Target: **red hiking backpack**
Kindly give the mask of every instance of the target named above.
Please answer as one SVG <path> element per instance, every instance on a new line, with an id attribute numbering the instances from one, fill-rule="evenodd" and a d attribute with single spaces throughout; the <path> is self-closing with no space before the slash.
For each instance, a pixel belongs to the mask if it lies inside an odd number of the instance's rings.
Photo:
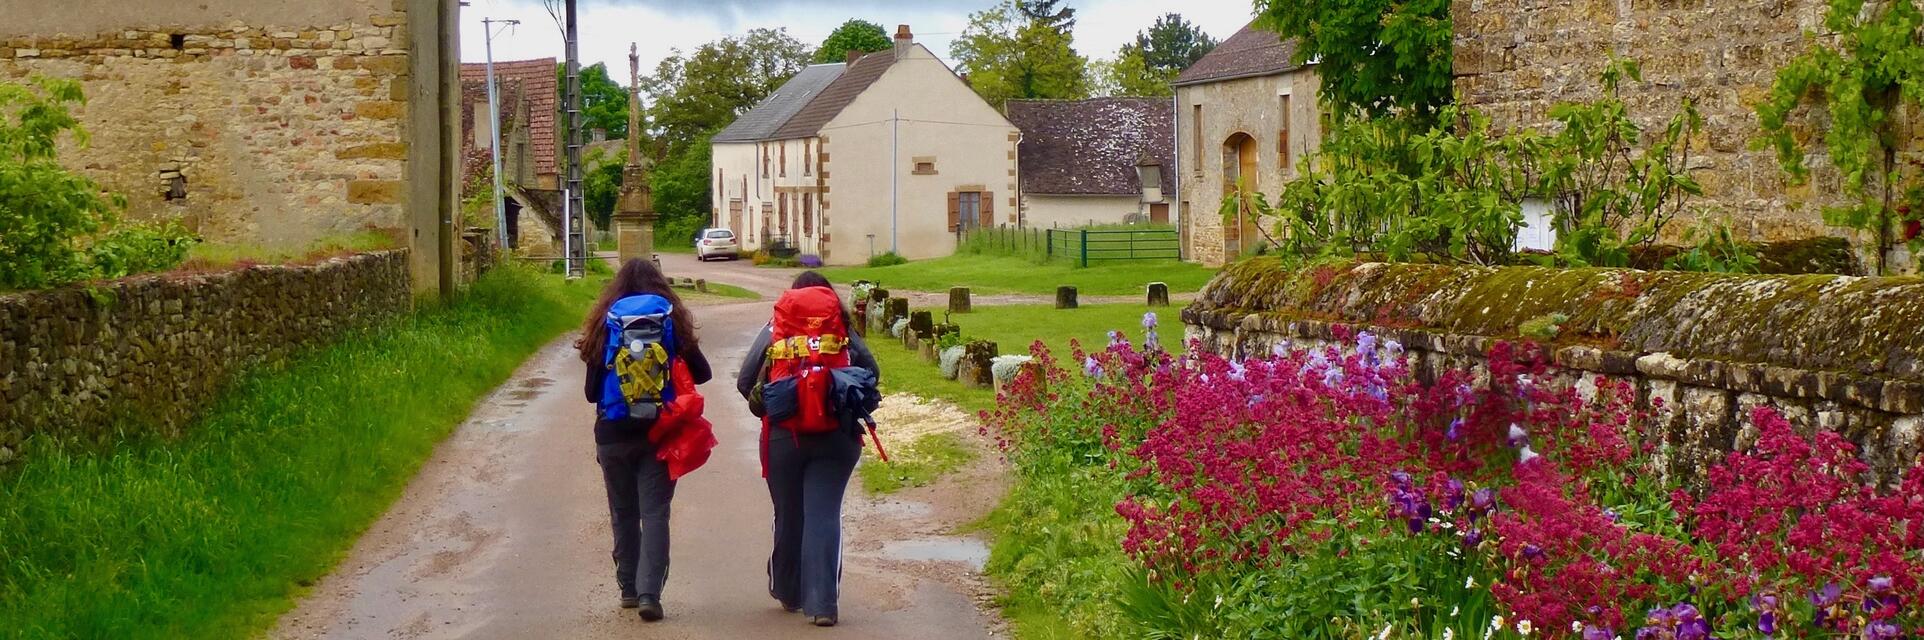
<path id="1" fill-rule="evenodd" d="M 849 365 L 848 332 L 839 300 L 833 290 L 825 287 L 809 287 L 785 291 L 774 306 L 770 345 L 766 354 L 768 365 L 767 382 L 772 383 L 794 378 L 796 396 L 795 414 L 770 424 L 801 434 L 827 433 L 841 428 L 830 402 L 833 380 L 831 370 Z"/>

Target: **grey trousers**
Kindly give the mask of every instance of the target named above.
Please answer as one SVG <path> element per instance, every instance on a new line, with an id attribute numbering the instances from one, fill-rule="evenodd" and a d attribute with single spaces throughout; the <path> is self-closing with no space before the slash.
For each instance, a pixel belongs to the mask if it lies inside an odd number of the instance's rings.
<path id="1" fill-rule="evenodd" d="M 660 596 L 669 568 L 669 532 L 670 506 L 676 482 L 669 480 L 666 465 L 657 459 L 655 446 L 645 440 L 630 442 L 597 445 L 597 460 L 602 468 L 611 517 L 613 540 L 613 556 L 617 582 L 624 596 Z"/>
<path id="2" fill-rule="evenodd" d="M 770 594 L 786 606 L 799 606 L 810 616 L 838 616 L 838 591 L 841 568 L 841 511 L 844 493 L 861 454 L 862 442 L 843 432 L 799 436 L 777 427 L 766 434 L 767 483 L 774 509 L 774 548 L 769 564 Z"/>

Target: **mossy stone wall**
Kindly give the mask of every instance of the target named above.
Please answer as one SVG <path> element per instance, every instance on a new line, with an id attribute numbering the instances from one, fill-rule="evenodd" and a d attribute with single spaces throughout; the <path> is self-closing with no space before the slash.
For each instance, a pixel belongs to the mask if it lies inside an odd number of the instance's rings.
<path id="1" fill-rule="evenodd" d="M 241 368 L 272 359 L 412 309 L 407 251 L 395 250 L 338 258 L 307 266 L 258 266 L 211 274 L 146 276 L 103 285 L 91 291 L 77 287 L 0 295 L 0 464 L 13 457 L 26 437 L 34 435 L 101 437 L 128 426 L 173 435 Z"/>
<path id="2" fill-rule="evenodd" d="M 1909 465 L 1918 455 L 1924 429 L 1924 279 L 1805 275 L 1763 276 L 1599 269 L 1497 268 L 1371 263 L 1311 267 L 1287 272 L 1274 259 L 1254 259 L 1226 268 L 1182 314 L 1189 338 L 1223 354 L 1261 353 L 1283 339 L 1302 347 L 1327 344 L 1333 324 L 1370 328 L 1403 342 L 1420 371 L 1442 367 L 1477 368 L 1495 340 L 1523 339 L 1518 326 L 1555 324 L 1555 334 L 1538 338 L 1569 383 L 1601 375 L 1635 381 L 1641 402 L 1659 417 L 1651 427 L 1672 448 L 1671 472 L 1692 474 L 1722 452 L 1745 445 L 1747 410 L 1760 405 L 1776 407 L 1801 428 L 1839 431 L 1863 447 L 1865 457 L 1887 473 Z"/>

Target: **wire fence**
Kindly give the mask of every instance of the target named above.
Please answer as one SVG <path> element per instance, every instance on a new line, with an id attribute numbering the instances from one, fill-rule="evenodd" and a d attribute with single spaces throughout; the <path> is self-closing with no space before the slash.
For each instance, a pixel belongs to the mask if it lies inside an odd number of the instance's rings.
<path id="1" fill-rule="evenodd" d="M 1133 225 L 1115 225 L 1066 229 L 998 227 L 978 228 L 963 231 L 958 242 L 958 253 L 1022 257 L 1037 263 L 1065 261 L 1081 268 L 1102 262 L 1148 260 L 1181 260 L 1180 238 L 1175 228 L 1167 226 Z"/>

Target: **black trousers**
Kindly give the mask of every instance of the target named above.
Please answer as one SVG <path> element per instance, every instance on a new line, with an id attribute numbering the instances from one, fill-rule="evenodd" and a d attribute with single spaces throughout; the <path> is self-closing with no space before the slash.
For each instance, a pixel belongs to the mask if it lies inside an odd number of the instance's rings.
<path id="1" fill-rule="evenodd" d="M 644 439 L 636 441 L 597 445 L 597 459 L 602 469 L 610 510 L 613 536 L 613 554 L 617 581 L 623 596 L 642 595 L 659 597 L 669 571 L 669 531 L 670 507 L 676 484 L 669 479 L 666 465 L 655 458 L 656 446 Z"/>
<path id="2" fill-rule="evenodd" d="M 799 606 L 810 616 L 836 616 L 841 562 L 841 510 L 845 490 L 861 454 L 862 442 L 845 432 L 799 435 L 777 428 L 765 434 L 764 447 L 768 485 L 774 510 L 774 544 L 769 566 L 771 596 L 791 607 Z"/>

